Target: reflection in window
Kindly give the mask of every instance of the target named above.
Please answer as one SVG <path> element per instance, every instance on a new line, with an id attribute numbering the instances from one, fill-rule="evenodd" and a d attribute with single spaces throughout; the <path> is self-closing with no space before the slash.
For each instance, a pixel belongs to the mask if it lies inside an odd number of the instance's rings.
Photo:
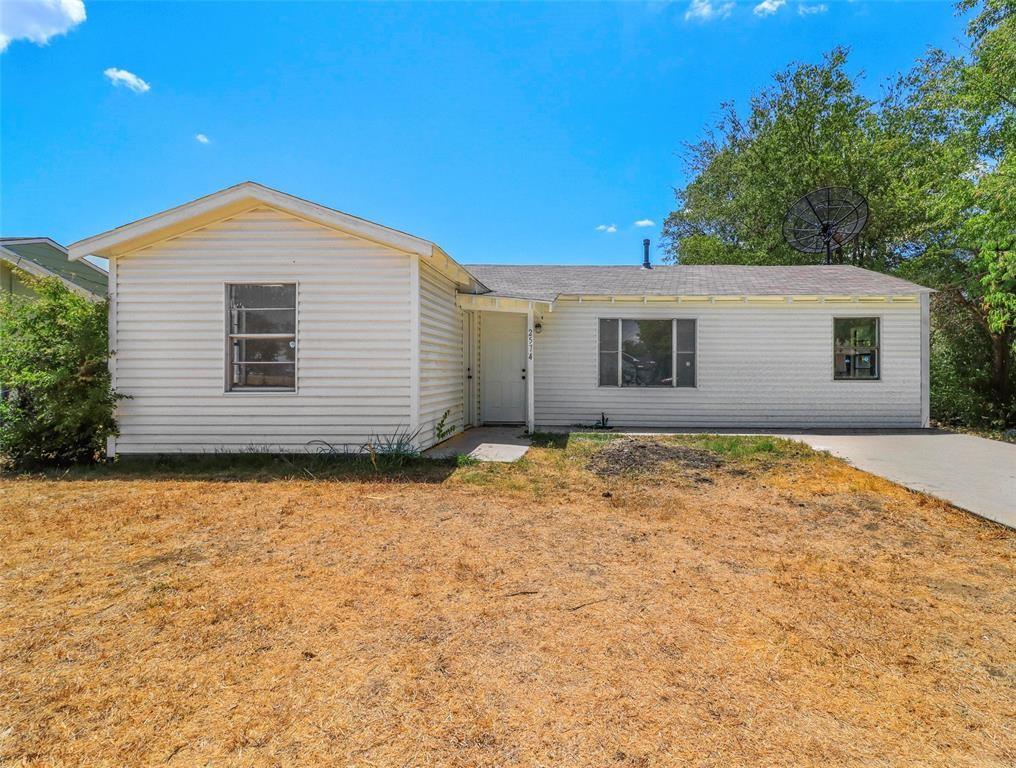
<path id="1" fill-rule="evenodd" d="M 294 391 L 296 379 L 296 284 L 232 284 L 227 286 L 227 390 L 261 390 Z"/>
<path id="2" fill-rule="evenodd" d="M 599 324 L 599 386 L 648 387 L 695 387 L 695 321 L 690 319 L 600 319 Z"/>
<path id="3" fill-rule="evenodd" d="M 631 387 L 672 386 L 672 320 L 629 320 L 621 320 L 622 335 L 621 354 L 621 374 L 622 386 Z"/>
<path id="4" fill-rule="evenodd" d="M 879 333 L 879 318 L 834 318 L 834 378 L 838 380 L 871 380 L 880 378 Z"/>

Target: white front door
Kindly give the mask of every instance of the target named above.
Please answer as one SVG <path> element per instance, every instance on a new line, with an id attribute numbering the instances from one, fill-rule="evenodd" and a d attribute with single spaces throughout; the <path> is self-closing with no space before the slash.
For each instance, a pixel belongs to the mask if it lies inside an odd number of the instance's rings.
<path id="1" fill-rule="evenodd" d="M 489 423 L 522 423 L 526 421 L 526 333 L 527 323 L 525 315 L 510 313 L 488 312 L 483 315 L 480 335 L 481 347 L 481 407 L 482 421 Z"/>

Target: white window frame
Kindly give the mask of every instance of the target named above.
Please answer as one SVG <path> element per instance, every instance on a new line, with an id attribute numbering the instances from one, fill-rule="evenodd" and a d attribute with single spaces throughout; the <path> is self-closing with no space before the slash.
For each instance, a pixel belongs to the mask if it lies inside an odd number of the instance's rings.
<path id="1" fill-rule="evenodd" d="M 830 325 L 831 341 L 831 377 L 834 382 L 872 383 L 881 381 L 883 372 L 882 343 L 883 316 L 875 314 L 857 315 L 834 315 L 831 319 Z M 836 343 L 835 325 L 837 320 L 874 320 L 876 324 L 875 343 L 874 347 L 875 353 L 876 377 L 858 378 L 838 377 L 836 370 L 836 356 L 840 351 Z M 846 354 L 859 354 L 854 351 Z M 855 346 L 849 349 L 857 349 Z"/>
<path id="2" fill-rule="evenodd" d="M 300 282 L 296 280 L 288 279 L 254 281 L 246 280 L 231 280 L 223 283 L 223 329 L 224 347 L 223 370 L 223 394 L 231 396 L 283 396 L 299 394 L 299 356 L 300 352 L 299 333 Z M 230 287 L 237 285 L 267 286 L 272 285 L 294 285 L 294 334 L 244 334 L 252 338 L 281 338 L 292 339 L 296 344 L 294 354 L 294 384 L 292 388 L 273 388 L 269 387 L 253 388 L 231 388 L 232 373 L 231 350 L 231 341 L 239 335 L 230 334 Z"/>
<path id="3" fill-rule="evenodd" d="M 664 317 L 636 317 L 616 315 L 596 316 L 596 388 L 640 391 L 677 389 L 688 390 L 698 388 L 699 356 L 698 316 Z M 672 382 L 670 386 L 653 386 L 639 387 L 623 385 L 622 364 L 623 324 L 624 320 L 639 321 L 671 321 L 671 346 Z M 618 348 L 617 352 L 618 362 L 617 384 L 600 384 L 600 356 L 606 353 L 601 350 L 600 337 L 601 321 L 608 320 L 618 322 Z M 694 325 L 694 375 L 692 384 L 682 386 L 677 384 L 677 324 L 678 320 L 691 321 Z"/>

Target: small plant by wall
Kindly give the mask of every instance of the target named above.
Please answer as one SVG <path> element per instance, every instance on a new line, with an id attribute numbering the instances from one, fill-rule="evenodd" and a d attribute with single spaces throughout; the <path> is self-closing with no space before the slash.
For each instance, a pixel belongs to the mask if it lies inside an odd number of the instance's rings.
<path id="1" fill-rule="evenodd" d="M 447 422 L 450 414 L 450 410 L 446 410 L 437 423 L 435 427 L 435 435 L 437 442 L 440 442 L 455 432 L 456 428 L 454 424 L 449 425 Z"/>
<path id="2" fill-rule="evenodd" d="M 323 439 L 317 439 L 307 442 L 308 449 L 320 456 L 343 457 L 358 459 L 366 457 L 376 469 L 398 467 L 405 465 L 419 458 L 421 454 L 418 444 L 420 429 L 414 431 L 399 425 L 390 433 L 374 433 L 366 441 L 359 445 L 342 444 L 334 445 Z"/>

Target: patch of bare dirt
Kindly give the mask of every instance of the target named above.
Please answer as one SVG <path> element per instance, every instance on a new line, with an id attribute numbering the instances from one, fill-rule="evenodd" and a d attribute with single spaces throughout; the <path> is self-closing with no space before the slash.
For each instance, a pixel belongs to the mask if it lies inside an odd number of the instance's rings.
<path id="1" fill-rule="evenodd" d="M 705 450 L 650 439 L 633 437 L 625 437 L 611 441 L 591 458 L 587 466 L 589 470 L 602 477 L 611 477 L 626 474 L 652 473 L 658 471 L 665 462 L 677 462 L 684 468 L 692 470 L 709 470 L 723 467 L 724 461 L 715 454 Z"/>

